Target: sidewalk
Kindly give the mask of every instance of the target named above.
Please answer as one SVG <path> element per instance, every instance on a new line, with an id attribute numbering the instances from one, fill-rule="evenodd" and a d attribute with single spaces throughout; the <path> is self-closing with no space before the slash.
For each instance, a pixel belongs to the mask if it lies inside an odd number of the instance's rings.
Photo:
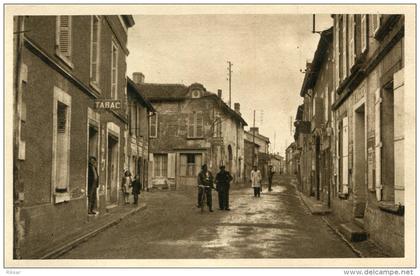
<path id="1" fill-rule="evenodd" d="M 41 250 L 34 254 L 30 259 L 54 259 L 89 239 L 108 228 L 117 224 L 126 217 L 146 208 L 148 206 L 144 203 L 140 203 L 137 207 L 131 204 L 126 206 L 119 206 L 112 209 L 101 215 L 93 216 L 88 216 L 86 223 L 75 228 L 71 233 L 60 239 L 52 242 L 52 245 L 45 249 Z"/>
<path id="2" fill-rule="evenodd" d="M 353 242 L 346 238 L 340 231 L 340 225 L 343 224 L 343 221 L 339 221 L 331 212 L 332 210 L 325 206 L 323 204 L 311 197 L 306 196 L 297 190 L 296 191 L 304 204 L 313 215 L 320 215 L 322 220 L 351 248 L 359 257 L 368 258 L 373 258 L 390 257 L 383 252 L 386 252 L 368 239 L 364 241 Z"/>

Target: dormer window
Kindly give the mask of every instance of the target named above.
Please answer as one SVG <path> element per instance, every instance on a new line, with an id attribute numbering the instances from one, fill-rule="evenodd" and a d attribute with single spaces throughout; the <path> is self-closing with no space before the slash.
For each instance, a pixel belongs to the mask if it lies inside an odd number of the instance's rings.
<path id="1" fill-rule="evenodd" d="M 192 98 L 200 98 L 201 96 L 201 91 L 196 89 L 194 90 L 192 90 L 191 94 Z"/>

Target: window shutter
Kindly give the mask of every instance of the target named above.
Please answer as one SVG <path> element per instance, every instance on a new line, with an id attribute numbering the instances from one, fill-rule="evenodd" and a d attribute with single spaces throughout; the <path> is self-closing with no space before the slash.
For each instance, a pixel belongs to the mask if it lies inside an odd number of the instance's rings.
<path id="1" fill-rule="evenodd" d="M 402 69 L 394 74 L 394 78 L 393 82 L 394 88 L 394 162 L 395 184 L 394 188 L 395 192 L 395 203 L 398 204 L 404 205 L 404 70 Z"/>
<path id="2" fill-rule="evenodd" d="M 194 123 L 195 113 L 190 113 L 188 116 L 188 137 L 192 138 L 193 136 L 194 138 Z"/>
<path id="3" fill-rule="evenodd" d="M 91 32 L 92 30 L 91 39 L 91 80 L 96 83 L 98 82 L 98 68 L 99 48 L 98 50 L 99 42 L 99 28 L 100 28 L 99 24 L 99 20 L 96 16 L 92 16 L 92 25 Z"/>
<path id="4" fill-rule="evenodd" d="M 366 14 L 362 14 L 364 15 L 361 15 L 361 45 L 362 53 L 366 51 L 367 49 L 367 25 Z"/>
<path id="5" fill-rule="evenodd" d="M 196 137 L 203 137 L 203 113 L 201 112 L 197 112 L 196 115 Z"/>
<path id="6" fill-rule="evenodd" d="M 66 131 L 67 111 L 66 113 L 67 106 L 59 102 L 58 101 L 57 108 L 57 132 L 60 133 L 65 133 Z"/>
<path id="7" fill-rule="evenodd" d="M 59 16 L 58 21 L 58 48 L 60 53 L 64 56 L 69 58 L 71 54 L 71 16 Z"/>
<path id="8" fill-rule="evenodd" d="M 342 155 L 343 161 L 343 173 L 342 177 L 343 191 L 344 194 L 348 194 L 349 179 L 348 178 L 348 149 L 349 145 L 348 143 L 349 139 L 348 128 L 348 117 L 344 117 L 346 118 L 343 118 L 343 144 L 342 142 L 343 150 L 343 157 Z"/>
<path id="9" fill-rule="evenodd" d="M 175 178 L 175 153 L 168 153 L 168 170 L 167 174 L 168 178 Z"/>
<path id="10" fill-rule="evenodd" d="M 152 174 L 154 178 L 155 176 L 155 171 L 154 167 L 155 163 L 154 161 L 154 157 L 153 153 L 150 153 L 149 156 L 150 168 L 149 166 L 150 170 L 154 173 Z"/>
<path id="11" fill-rule="evenodd" d="M 186 176 L 187 172 L 187 156 L 188 155 L 182 154 L 180 156 L 180 176 Z"/>
<path id="12" fill-rule="evenodd" d="M 343 50 L 343 62 L 342 66 L 343 74 L 343 79 L 346 79 L 347 75 L 347 41 L 348 43 L 347 36 L 347 29 L 348 31 L 347 24 L 347 15 L 343 15 L 343 40 L 342 44 L 343 46 L 342 52 Z"/>
<path id="13" fill-rule="evenodd" d="M 335 155 L 335 168 L 336 180 L 336 184 L 337 192 L 339 192 L 340 188 L 340 172 L 339 167 L 340 157 L 339 138 L 339 134 L 338 136 L 339 130 L 339 121 L 337 121 L 336 126 L 336 130 L 337 135 L 335 137 L 336 144 Z"/>
<path id="14" fill-rule="evenodd" d="M 381 149 L 382 145 L 381 140 L 381 101 L 382 101 L 380 93 L 380 89 L 378 88 L 375 93 L 375 184 L 377 200 L 380 201 L 382 197 L 381 196 L 382 187 L 381 182 Z"/>
<path id="15" fill-rule="evenodd" d="M 355 46 L 354 33 L 354 29 L 355 25 L 354 24 L 355 20 L 354 19 L 354 15 L 349 15 L 349 25 L 348 29 L 349 39 L 349 73 L 350 71 L 354 64 L 355 54 Z"/>
<path id="16" fill-rule="evenodd" d="M 339 71 L 340 73 L 339 66 L 340 66 L 339 62 L 340 58 L 339 39 L 339 31 L 340 33 L 339 24 L 339 19 L 337 15 L 335 18 L 335 76 L 336 88 L 338 88 L 340 83 L 340 76 Z"/>

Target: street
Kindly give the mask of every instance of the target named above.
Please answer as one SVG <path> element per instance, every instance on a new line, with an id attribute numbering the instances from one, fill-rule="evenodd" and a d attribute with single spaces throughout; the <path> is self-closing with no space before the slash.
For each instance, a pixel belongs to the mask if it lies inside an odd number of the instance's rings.
<path id="1" fill-rule="evenodd" d="M 354 258 L 358 256 L 317 216 L 311 215 L 301 201 L 289 179 L 281 177 L 275 174 L 273 191 L 269 193 L 265 185 L 261 198 L 254 198 L 251 188 L 243 187 L 231 189 L 231 211 L 219 211 L 217 203 L 217 193 L 213 191 L 213 213 L 206 211 L 202 214 L 196 206 L 196 188 L 148 192 L 142 194 L 140 199 L 147 203 L 148 207 L 78 246 L 60 257 L 64 259 L 115 259 L 194 258 Z"/>

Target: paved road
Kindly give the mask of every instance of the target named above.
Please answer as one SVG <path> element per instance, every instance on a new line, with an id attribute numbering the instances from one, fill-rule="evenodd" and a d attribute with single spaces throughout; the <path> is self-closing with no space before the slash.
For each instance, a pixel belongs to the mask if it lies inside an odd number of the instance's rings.
<path id="1" fill-rule="evenodd" d="M 171 258 L 351 258 L 358 257 L 346 245 L 319 217 L 311 215 L 303 205 L 294 188 L 288 180 L 276 178 L 274 189 L 270 194 L 265 190 L 260 198 L 254 198 L 250 188 L 235 189 L 231 191 L 232 211 L 219 211 L 215 205 L 215 213 L 202 213 L 194 206 L 195 202 L 196 191 L 192 189 L 173 191 L 160 191 L 143 194 L 141 198 L 147 202 L 148 208 L 126 219 L 119 224 L 101 233 L 62 256 L 61 259 L 121 259 L 132 258 L 136 259 Z M 216 198 L 216 192 L 212 198 Z M 215 199 L 214 205 L 218 203 Z"/>

